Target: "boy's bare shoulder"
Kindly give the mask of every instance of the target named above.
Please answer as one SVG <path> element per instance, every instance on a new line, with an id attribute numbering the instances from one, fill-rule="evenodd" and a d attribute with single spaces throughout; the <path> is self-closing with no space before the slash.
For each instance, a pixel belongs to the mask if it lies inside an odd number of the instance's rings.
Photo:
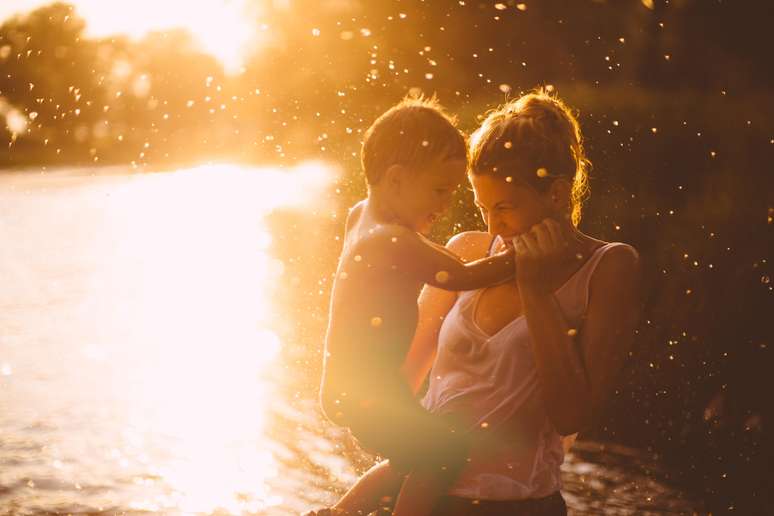
<path id="1" fill-rule="evenodd" d="M 367 228 L 361 228 L 353 243 L 352 252 L 367 259 L 367 263 L 374 265 L 387 262 L 392 263 L 396 260 L 399 260 L 416 251 L 418 245 L 422 245 L 421 238 L 417 233 L 403 226 L 395 224 L 376 224 Z"/>
<path id="2" fill-rule="evenodd" d="M 348 234 L 353 225 L 357 223 L 361 216 L 367 201 L 363 199 L 351 207 L 348 212 L 345 224 L 345 234 Z"/>
<path id="3" fill-rule="evenodd" d="M 398 224 L 377 224 L 364 232 L 361 244 L 371 246 L 379 246 L 387 244 L 394 244 L 407 239 L 419 239 L 419 235 L 410 229 Z"/>
<path id="4" fill-rule="evenodd" d="M 480 231 L 467 231 L 455 235 L 450 238 L 446 245 L 447 248 L 458 256 L 464 261 L 473 261 L 485 257 L 493 238 L 489 233 Z"/>

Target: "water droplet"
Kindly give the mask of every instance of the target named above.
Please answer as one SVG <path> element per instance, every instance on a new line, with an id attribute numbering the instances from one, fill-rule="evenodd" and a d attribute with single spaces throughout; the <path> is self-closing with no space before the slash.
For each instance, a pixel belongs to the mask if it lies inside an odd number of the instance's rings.
<path id="1" fill-rule="evenodd" d="M 544 178 L 548 176 L 548 172 L 547 169 L 540 167 L 542 168 L 538 168 L 536 172 L 537 177 L 542 178 Z"/>
<path id="2" fill-rule="evenodd" d="M 446 271 L 441 270 L 443 271 L 439 271 L 435 274 L 435 278 L 437 282 L 441 284 L 445 284 L 449 279 L 449 273 Z"/>
<path id="3" fill-rule="evenodd" d="M 761 283 L 765 284 L 769 284 L 770 282 L 770 277 L 767 275 L 763 275 L 761 278 Z"/>
<path id="4" fill-rule="evenodd" d="M 573 328 L 571 328 L 567 330 L 567 335 L 570 337 L 574 337 L 578 334 L 577 329 Z"/>
<path id="5" fill-rule="evenodd" d="M 372 327 L 377 328 L 381 326 L 383 322 L 381 317 L 377 316 L 373 316 L 375 317 L 372 317 L 370 323 Z"/>
<path id="6" fill-rule="evenodd" d="M 502 145 L 507 149 L 511 149 L 513 145 L 511 141 L 507 141 Z"/>

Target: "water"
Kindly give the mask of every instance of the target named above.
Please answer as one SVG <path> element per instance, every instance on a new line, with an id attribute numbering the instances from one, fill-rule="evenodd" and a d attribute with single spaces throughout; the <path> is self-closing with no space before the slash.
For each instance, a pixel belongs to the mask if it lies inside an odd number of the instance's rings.
<path id="1" fill-rule="evenodd" d="M 0 174 L 0 514 L 134 513 L 189 514 L 292 514 L 333 501 L 374 459 L 357 449 L 347 435 L 322 420 L 315 399 L 325 286 L 310 279 L 326 277 L 338 227 L 329 189 L 338 171 L 322 165 L 308 165 L 289 170 L 215 165 L 155 174 L 139 174 L 126 169 L 70 170 Z M 566 498 L 574 514 L 683 514 L 697 507 L 685 494 L 664 482 L 658 466 L 634 450 L 577 442 L 565 465 Z M 318 255 L 321 270 L 309 271 L 309 257 Z"/>

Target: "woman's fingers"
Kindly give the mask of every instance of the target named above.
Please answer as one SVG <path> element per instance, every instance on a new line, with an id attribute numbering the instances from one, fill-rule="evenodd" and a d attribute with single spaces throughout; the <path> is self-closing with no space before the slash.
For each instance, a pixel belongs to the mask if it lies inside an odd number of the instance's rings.
<path id="1" fill-rule="evenodd" d="M 533 236 L 538 249 L 543 255 L 551 253 L 553 246 L 550 233 L 549 233 L 544 221 L 533 226 L 529 232 L 529 234 Z"/>
<path id="2" fill-rule="evenodd" d="M 565 233 L 562 229 L 560 223 L 553 219 L 545 219 L 545 226 L 547 230 L 551 237 L 553 244 L 557 249 L 562 250 L 568 246 L 569 242 Z"/>
<path id="3" fill-rule="evenodd" d="M 532 257 L 536 257 L 540 256 L 541 252 L 536 236 L 530 232 L 526 232 L 519 237 L 525 248 L 528 255 Z"/>

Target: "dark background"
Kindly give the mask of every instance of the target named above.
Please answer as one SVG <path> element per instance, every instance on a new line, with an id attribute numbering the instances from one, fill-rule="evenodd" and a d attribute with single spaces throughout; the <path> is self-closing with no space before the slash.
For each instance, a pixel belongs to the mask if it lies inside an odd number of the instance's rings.
<path id="1" fill-rule="evenodd" d="M 141 40 L 86 38 L 83 21 L 68 4 L 54 4 L 1 23 L 0 33 L 0 114 L 15 109 L 29 121 L 23 132 L 0 131 L 0 168 L 131 164 L 138 170 L 158 170 L 213 159 L 288 167 L 310 159 L 337 162 L 345 170 L 335 189 L 340 213 L 366 191 L 358 168 L 361 135 L 375 117 L 411 90 L 437 94 L 467 132 L 475 128 L 480 116 L 498 103 L 541 85 L 549 85 L 578 111 L 593 169 L 582 229 L 598 238 L 628 241 L 640 250 L 645 266 L 646 298 L 635 349 L 605 418 L 582 437 L 634 445 L 667 464 L 672 480 L 692 490 L 715 513 L 763 514 L 772 497 L 772 405 L 772 293 L 770 256 L 774 213 L 774 111 L 770 35 L 774 18 L 770 2 L 678 0 L 484 2 L 326 2 L 301 0 L 269 11 L 265 20 L 279 35 L 268 47 L 256 49 L 238 74 L 226 75 L 217 60 L 201 52 L 188 32 L 172 31 L 149 34 Z M 458 230 L 482 227 L 470 204 L 470 192 L 463 192 L 456 207 L 434 234 L 440 242 Z M 307 255 L 295 260 L 325 291 L 333 263 L 329 255 Z M 317 323 L 324 319 L 325 303 L 316 292 L 298 297 L 299 309 L 314 312 Z"/>

